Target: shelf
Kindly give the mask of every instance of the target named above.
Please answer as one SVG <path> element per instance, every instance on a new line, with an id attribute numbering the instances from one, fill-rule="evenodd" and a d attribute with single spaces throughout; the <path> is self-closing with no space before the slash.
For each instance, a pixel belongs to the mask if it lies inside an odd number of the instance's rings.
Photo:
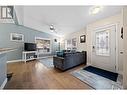
<path id="1" fill-rule="evenodd" d="M 34 60 L 38 58 L 29 58 L 31 59 L 26 59 L 26 61 Z"/>
<path id="2" fill-rule="evenodd" d="M 23 51 L 23 53 L 37 53 L 37 51 Z"/>

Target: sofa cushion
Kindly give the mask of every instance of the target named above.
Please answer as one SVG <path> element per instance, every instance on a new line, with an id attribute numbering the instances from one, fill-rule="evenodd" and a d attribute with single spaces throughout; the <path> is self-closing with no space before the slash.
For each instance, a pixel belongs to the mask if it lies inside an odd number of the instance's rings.
<path id="1" fill-rule="evenodd" d="M 57 56 L 60 57 L 64 57 L 64 51 L 59 51 L 58 53 L 57 51 Z"/>
<path id="2" fill-rule="evenodd" d="M 87 54 L 86 52 L 75 52 L 77 53 L 67 52 L 69 53 L 64 53 L 63 56 L 65 57 L 59 57 L 57 56 L 53 57 L 54 63 L 53 61 L 54 66 L 62 70 L 67 70 L 68 69 L 76 66 L 84 63 L 85 64 L 86 64 Z"/>

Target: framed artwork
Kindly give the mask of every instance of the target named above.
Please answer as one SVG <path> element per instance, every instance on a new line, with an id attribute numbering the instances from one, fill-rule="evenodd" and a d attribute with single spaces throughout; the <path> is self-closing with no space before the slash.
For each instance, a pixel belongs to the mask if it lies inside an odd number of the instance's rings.
<path id="1" fill-rule="evenodd" d="M 15 33 L 11 33 L 10 36 L 10 40 L 12 41 L 23 42 L 24 40 L 24 35 L 22 34 Z"/>
<path id="2" fill-rule="evenodd" d="M 86 35 L 82 35 L 81 37 L 80 35 L 80 43 L 85 43 L 86 41 Z"/>
<path id="3" fill-rule="evenodd" d="M 73 39 L 69 39 L 65 40 L 65 49 L 70 50 L 77 50 L 77 42 L 76 38 L 71 38 Z"/>
<path id="4" fill-rule="evenodd" d="M 73 38 L 72 41 L 72 46 L 76 47 L 76 38 Z"/>
<path id="5" fill-rule="evenodd" d="M 77 48 L 76 38 L 73 38 L 72 41 L 72 50 L 76 50 Z"/>

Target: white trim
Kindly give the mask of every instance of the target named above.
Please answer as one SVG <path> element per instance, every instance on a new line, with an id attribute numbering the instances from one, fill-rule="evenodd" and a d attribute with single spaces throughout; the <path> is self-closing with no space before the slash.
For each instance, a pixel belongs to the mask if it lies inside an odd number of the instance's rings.
<path id="1" fill-rule="evenodd" d="M 116 46 L 116 53 L 115 51 L 116 55 L 115 57 L 117 58 L 115 58 L 116 60 L 115 59 L 116 63 L 116 71 L 118 74 L 119 70 L 119 61 L 118 63 L 119 57 L 119 50 L 118 52 L 119 48 L 118 43 L 119 42 L 118 33 L 119 32 L 118 29 L 118 23 L 115 24 L 115 30 L 116 28 L 115 32 L 116 36 L 115 34 L 116 38 L 115 36 L 116 40 L 115 42 L 116 42 L 115 46 L 116 44 L 115 48 Z"/>
<path id="2" fill-rule="evenodd" d="M 115 24 L 109 24 L 101 26 L 95 27 L 94 31 L 102 30 L 100 31 L 105 30 L 106 30 L 108 27 L 117 26 L 118 23 L 113 23 Z M 105 28 L 106 28 L 106 29 L 105 29 Z"/>
<path id="3" fill-rule="evenodd" d="M 5 86 L 7 82 L 7 78 L 6 78 L 0 87 L 0 90 L 4 89 Z"/>
<path id="4" fill-rule="evenodd" d="M 7 63 L 11 63 L 18 62 L 24 61 L 21 59 L 17 59 L 19 60 L 13 60 L 7 61 Z"/>
<path id="5" fill-rule="evenodd" d="M 5 48 L 1 49 L 0 50 L 1 50 L 0 53 L 1 54 L 7 53 L 13 51 L 17 50 L 17 49 Z"/>
<path id="6" fill-rule="evenodd" d="M 87 62 L 86 65 L 86 66 L 90 66 L 93 65 Z"/>
<path id="7" fill-rule="evenodd" d="M 24 51 L 21 53 L 37 53 L 37 51 Z"/>
<path id="8" fill-rule="evenodd" d="M 19 42 L 24 42 L 24 34 L 18 33 L 10 33 L 10 41 Z M 22 36 L 22 40 L 13 40 L 12 36 L 13 38 L 13 35 L 18 35 Z"/>

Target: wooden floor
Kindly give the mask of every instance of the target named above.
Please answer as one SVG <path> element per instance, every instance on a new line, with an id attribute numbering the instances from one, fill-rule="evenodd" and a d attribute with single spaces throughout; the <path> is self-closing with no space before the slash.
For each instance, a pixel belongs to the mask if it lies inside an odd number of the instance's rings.
<path id="1" fill-rule="evenodd" d="M 84 66 L 82 65 L 64 72 L 61 71 L 53 68 L 48 68 L 43 65 L 43 64 L 38 61 L 29 61 L 31 62 L 27 62 L 27 64 L 23 63 L 24 62 L 12 63 L 8 64 L 8 72 L 12 72 L 14 73 L 13 76 L 10 81 L 8 81 L 4 89 L 93 89 L 86 84 L 82 82 L 78 79 L 72 76 L 70 73 L 72 71 L 80 68 Z"/>

